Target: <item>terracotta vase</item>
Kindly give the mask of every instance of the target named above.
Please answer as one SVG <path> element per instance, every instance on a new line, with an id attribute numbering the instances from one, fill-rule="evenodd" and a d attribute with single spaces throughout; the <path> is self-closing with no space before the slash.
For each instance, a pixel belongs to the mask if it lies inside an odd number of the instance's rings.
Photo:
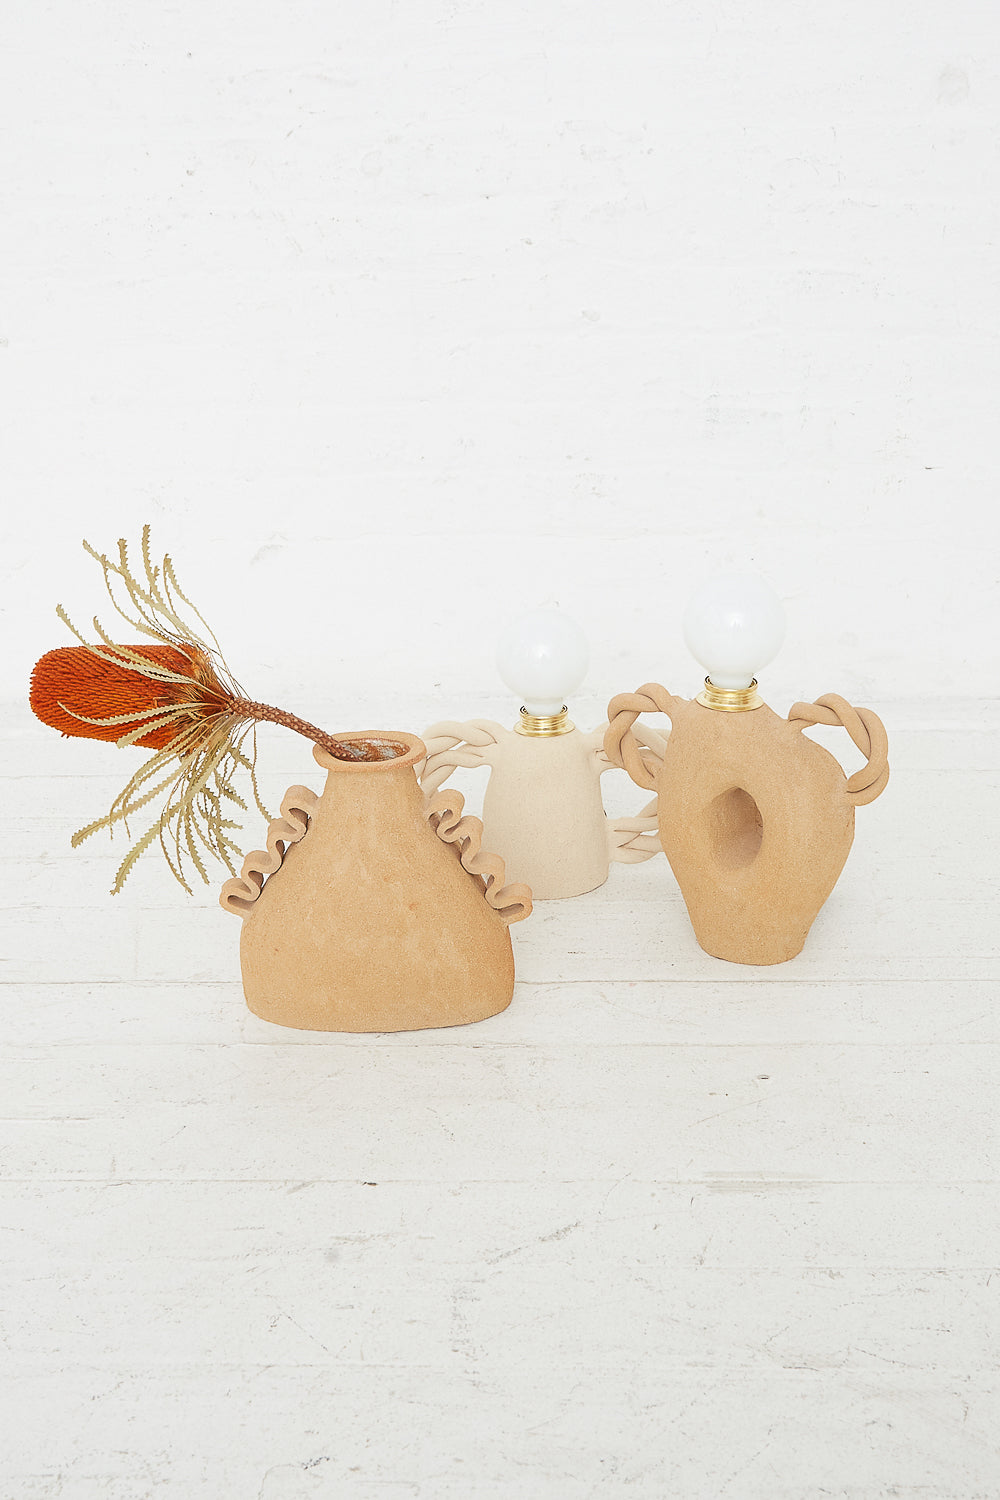
<path id="1" fill-rule="evenodd" d="M 267 850 L 248 854 L 241 876 L 223 885 L 220 904 L 243 918 L 240 952 L 245 996 L 250 1009 L 264 1019 L 297 1028 L 356 1032 L 393 1031 L 466 1024 L 503 1011 L 513 995 L 514 967 L 508 925 L 530 914 L 532 896 L 525 885 L 504 885 L 503 861 L 481 850 L 481 823 L 462 814 L 462 795 L 449 790 L 426 804 L 415 773 L 425 757 L 425 746 L 416 736 L 396 731 L 348 733 L 337 737 L 381 758 L 341 760 L 314 746 L 313 757 L 328 773 L 321 796 L 301 787 L 291 787 L 268 831 Z"/>
<path id="2" fill-rule="evenodd" d="M 574 727 L 565 714 L 566 726 L 552 733 L 527 733 L 523 728 L 509 729 L 491 720 L 442 721 L 423 732 L 429 755 L 420 779 L 427 793 L 433 793 L 456 767 L 488 766 L 490 775 L 483 802 L 484 836 L 490 848 L 502 856 L 509 877 L 529 884 L 533 900 L 573 897 L 596 889 L 607 880 L 611 862 L 636 863 L 659 853 L 655 799 L 631 818 L 608 818 L 601 795 L 600 778 L 613 768 L 603 752 L 605 725 L 587 734 Z M 662 751 L 663 736 L 639 726 L 636 737 Z"/>
<path id="3" fill-rule="evenodd" d="M 761 702 L 746 711 L 726 711 L 674 697 L 658 684 L 650 684 L 611 700 L 605 748 L 610 760 L 626 768 L 639 785 L 658 790 L 661 844 L 680 886 L 699 944 L 710 954 L 737 963 L 763 965 L 784 962 L 800 952 L 813 921 L 837 881 L 853 842 L 855 806 L 875 800 L 888 781 L 887 742 L 882 722 L 870 710 L 853 708 L 838 695 L 827 695 L 813 704 L 796 703 L 785 720 Z M 868 765 L 849 779 L 830 752 L 801 734 L 804 726 L 818 723 L 843 725 L 868 759 Z M 643 711 L 665 712 L 673 724 L 659 768 L 652 768 L 632 737 L 632 722 Z"/>

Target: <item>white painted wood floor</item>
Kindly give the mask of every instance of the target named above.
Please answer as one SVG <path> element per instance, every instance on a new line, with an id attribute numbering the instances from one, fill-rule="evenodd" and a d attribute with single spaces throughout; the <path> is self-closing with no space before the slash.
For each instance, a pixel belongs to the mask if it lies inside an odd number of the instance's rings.
<path id="1" fill-rule="evenodd" d="M 215 888 L 189 900 L 149 856 L 121 899 L 106 895 L 117 855 L 97 840 L 73 854 L 68 835 L 103 810 L 122 781 L 125 751 L 57 739 L 16 707 L 6 717 L 2 1170 L 2 1500 L 385 1500 L 733 1497 L 995 1497 L 1000 1495 L 1000 1189 L 997 1148 L 1000 746 L 999 706 L 945 702 L 885 708 L 894 776 L 882 800 L 858 811 L 856 848 L 800 959 L 771 970 L 741 970 L 700 953 L 665 861 L 615 869 L 606 888 L 573 902 L 546 903 L 513 932 L 520 981 L 510 1011 L 473 1029 L 368 1038 L 282 1032 L 246 1012 L 238 979 L 238 922 L 217 908 Z M 273 800 L 290 781 L 320 782 L 307 747 L 275 734 L 264 780 Z M 418 728 L 442 714 L 440 702 L 376 718 Z M 643 795 L 618 785 L 613 795 L 630 807 Z"/>

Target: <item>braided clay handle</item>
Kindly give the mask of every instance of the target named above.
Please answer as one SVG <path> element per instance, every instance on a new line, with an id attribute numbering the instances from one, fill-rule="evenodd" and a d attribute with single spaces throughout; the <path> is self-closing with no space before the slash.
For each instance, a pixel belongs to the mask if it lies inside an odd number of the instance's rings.
<path id="1" fill-rule="evenodd" d="M 653 745 L 640 743 L 632 727 L 641 713 L 660 712 L 672 719 L 675 712 L 686 701 L 670 694 L 666 688 L 656 683 L 647 683 L 631 694 L 619 694 L 610 701 L 607 712 L 609 723 L 604 739 L 604 752 L 613 765 L 623 768 L 637 785 L 648 790 L 656 790 L 656 773 L 662 763 L 662 755 Z"/>
<path id="2" fill-rule="evenodd" d="M 789 711 L 787 720 L 800 729 L 817 724 L 845 727 L 856 747 L 867 757 L 867 764 L 848 779 L 846 791 L 850 801 L 857 806 L 868 804 L 876 799 L 885 788 L 889 778 L 887 734 L 882 721 L 872 710 L 852 707 L 844 698 L 836 694 L 825 694 L 812 704 L 797 702 Z"/>
<path id="3" fill-rule="evenodd" d="M 501 725 L 489 720 L 477 719 L 464 722 L 454 721 L 442 721 L 429 727 L 420 735 L 428 752 L 423 765 L 417 767 L 418 779 L 427 799 L 439 790 L 453 770 L 459 767 L 475 768 L 490 764 L 490 747 L 496 746 L 501 730 Z"/>

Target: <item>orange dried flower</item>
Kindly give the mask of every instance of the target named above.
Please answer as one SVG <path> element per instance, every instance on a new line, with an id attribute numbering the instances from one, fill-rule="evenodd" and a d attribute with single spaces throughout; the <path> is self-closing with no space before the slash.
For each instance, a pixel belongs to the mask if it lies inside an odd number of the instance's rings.
<path id="1" fill-rule="evenodd" d="M 127 652 L 172 675 L 151 678 L 136 670 L 124 655 L 116 657 L 112 649 L 100 657 L 88 646 L 63 647 L 50 651 L 37 662 L 31 677 L 30 706 L 39 719 L 67 736 L 84 737 L 116 742 L 131 729 L 173 707 L 188 707 L 187 720 L 192 723 L 203 714 L 206 699 L 215 699 L 221 709 L 228 696 L 214 671 L 208 653 L 200 648 L 140 644 L 125 648 Z M 141 747 L 164 749 L 176 735 L 180 724 L 175 720 L 141 735 L 132 742 Z"/>
<path id="2" fill-rule="evenodd" d="M 189 861 L 208 884 L 203 853 L 222 860 L 233 875 L 240 850 L 229 834 L 240 825 L 226 814 L 234 805 L 246 811 L 248 806 L 233 785 L 237 772 L 247 772 L 256 806 L 266 819 L 254 775 L 256 722 L 266 719 L 301 733 L 340 759 L 377 758 L 377 747 L 339 740 L 287 711 L 250 700 L 228 670 L 214 635 L 179 586 L 169 555 L 157 566 L 150 558 L 148 525 L 142 535 L 143 578 L 131 572 L 125 540 L 120 540 L 117 563 L 84 542 L 85 549 L 100 563 L 111 602 L 132 630 L 151 638 L 158 644 L 123 645 L 112 640 L 95 618 L 96 644 L 85 640 L 60 605 L 56 612 L 82 644 L 49 652 L 33 668 L 30 703 L 39 719 L 67 735 L 147 747 L 153 752 L 114 801 L 109 813 L 73 835 L 74 846 L 104 827 L 112 833 L 120 823 L 129 835 L 129 819 L 159 795 L 167 798 L 159 818 L 132 844 L 116 875 L 112 893 L 118 893 L 140 854 L 157 836 L 174 876 L 190 891 L 184 870 Z M 182 613 L 182 603 L 199 622 L 200 630 Z M 253 738 L 249 756 L 242 747 L 248 734 Z"/>

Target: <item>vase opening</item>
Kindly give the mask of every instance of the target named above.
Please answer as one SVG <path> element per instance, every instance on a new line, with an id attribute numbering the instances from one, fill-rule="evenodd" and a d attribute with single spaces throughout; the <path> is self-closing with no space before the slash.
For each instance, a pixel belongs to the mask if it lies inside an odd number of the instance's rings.
<path id="1" fill-rule="evenodd" d="M 412 749 L 409 744 L 393 739 L 373 735 L 357 738 L 345 736 L 340 742 L 340 753 L 337 758 L 353 761 L 364 761 L 368 762 L 393 760 L 408 755 Z"/>
<path id="2" fill-rule="evenodd" d="M 708 830 L 714 856 L 719 865 L 729 869 L 737 869 L 750 864 L 758 856 L 763 840 L 763 821 L 759 808 L 751 795 L 743 788 L 733 787 L 715 798 L 707 808 Z"/>
<path id="3" fill-rule="evenodd" d="M 313 757 L 320 766 L 329 771 L 354 772 L 367 775 L 380 769 L 400 768 L 405 765 L 414 765 L 426 756 L 426 748 L 420 739 L 407 731 L 364 730 L 340 733 L 334 737 L 339 751 L 335 755 L 319 744 L 313 745 Z"/>

